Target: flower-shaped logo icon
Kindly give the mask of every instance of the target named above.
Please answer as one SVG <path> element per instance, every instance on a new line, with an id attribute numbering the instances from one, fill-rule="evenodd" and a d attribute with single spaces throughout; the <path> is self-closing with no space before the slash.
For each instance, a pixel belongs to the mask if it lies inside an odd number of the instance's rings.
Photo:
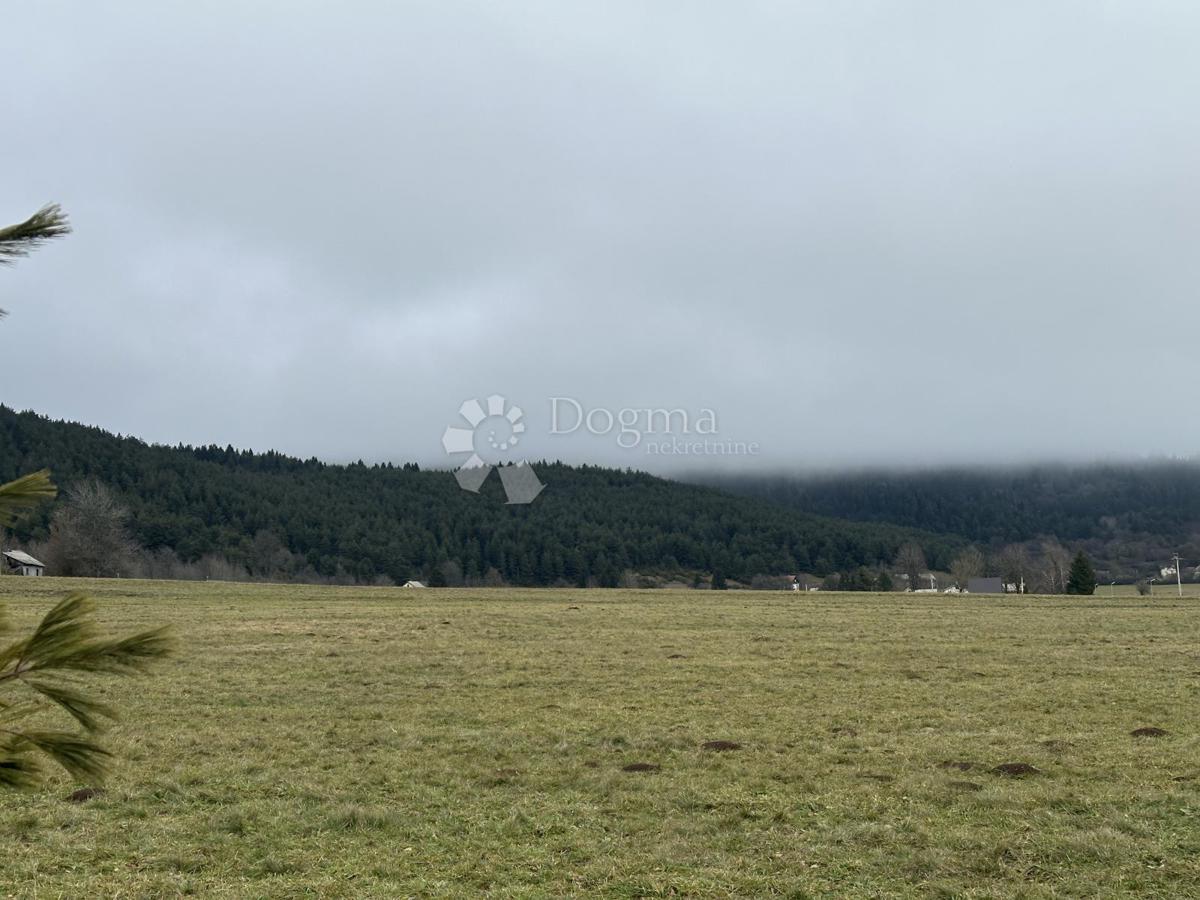
<path id="1" fill-rule="evenodd" d="M 486 398 L 486 406 L 474 398 L 464 401 L 459 410 L 461 417 L 470 427 L 448 426 L 443 434 L 442 443 L 448 455 L 470 454 L 454 473 L 462 489 L 477 493 L 494 468 L 498 469 L 509 504 L 529 504 L 545 489 L 531 466 L 523 459 L 515 465 L 506 465 L 508 454 L 517 447 L 525 430 L 522 408 L 511 404 L 500 394 Z"/>

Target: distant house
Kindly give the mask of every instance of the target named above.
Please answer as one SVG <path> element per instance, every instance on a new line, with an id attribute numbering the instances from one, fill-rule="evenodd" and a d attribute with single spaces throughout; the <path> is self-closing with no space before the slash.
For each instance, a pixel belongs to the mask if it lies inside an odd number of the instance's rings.
<path id="1" fill-rule="evenodd" d="M 419 581 L 411 580 L 406 582 L 403 586 L 405 588 L 424 588 L 427 586 Z"/>
<path id="2" fill-rule="evenodd" d="M 23 576 L 44 576 L 45 564 L 20 550 L 3 551 L 3 556 L 5 568 L 8 573 Z"/>
<path id="3" fill-rule="evenodd" d="M 1007 592 L 1007 588 L 1001 577 L 973 577 L 968 579 L 967 588 L 968 593 L 986 593 L 998 594 Z"/>

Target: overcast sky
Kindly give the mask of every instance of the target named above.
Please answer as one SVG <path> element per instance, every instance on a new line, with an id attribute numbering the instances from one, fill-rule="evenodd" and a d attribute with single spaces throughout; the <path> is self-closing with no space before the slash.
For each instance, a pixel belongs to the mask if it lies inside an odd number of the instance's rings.
<path id="1" fill-rule="evenodd" d="M 6 76 L 0 222 L 18 221 L 49 200 L 69 211 L 76 233 L 0 274 L 0 402 L 163 442 L 231 444 L 325 458 L 448 463 L 440 439 L 465 399 L 500 394 L 524 409 L 522 453 L 667 471 L 714 464 L 781 467 L 1197 454 L 1200 426 L 1192 401 L 1200 372 L 1200 115 L 1200 7 L 1192 2 L 598 2 L 238 3 L 28 3 L 6 7 L 0 41 Z M 685 408 L 695 420 L 711 409 L 719 440 L 757 446 L 738 458 L 664 456 L 585 432 L 551 435 L 551 397 L 575 398 L 583 409 Z"/>

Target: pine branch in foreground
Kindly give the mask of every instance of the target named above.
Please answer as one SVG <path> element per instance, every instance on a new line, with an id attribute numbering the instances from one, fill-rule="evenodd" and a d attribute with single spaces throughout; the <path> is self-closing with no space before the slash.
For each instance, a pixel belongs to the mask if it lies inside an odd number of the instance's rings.
<path id="1" fill-rule="evenodd" d="M 67 235 L 72 230 L 67 217 L 58 204 L 54 203 L 45 206 L 23 222 L 0 228 L 0 265 L 10 265 L 17 259 L 27 256 L 34 250 L 50 240 Z"/>
<path id="2" fill-rule="evenodd" d="M 13 524 L 19 513 L 45 500 L 52 499 L 56 496 L 57 491 L 50 479 L 49 470 L 43 470 L 17 479 L 0 486 L 0 527 L 7 527 Z"/>
<path id="3" fill-rule="evenodd" d="M 93 739 L 102 729 L 103 721 L 117 718 L 114 709 L 85 695 L 76 682 L 81 673 L 129 675 L 146 671 L 152 663 L 170 655 L 175 643 L 165 627 L 115 639 L 98 638 L 91 616 L 96 604 L 84 594 L 72 593 L 48 612 L 31 636 L 0 649 L 0 787 L 30 787 L 42 782 L 47 773 L 41 761 L 47 758 L 81 780 L 102 781 L 111 755 Z M 80 732 L 40 728 L 21 728 L 18 722 L 45 711 L 54 707 L 67 714 L 80 726 Z M 4 696 L 12 689 L 28 690 L 31 700 L 12 702 Z"/>

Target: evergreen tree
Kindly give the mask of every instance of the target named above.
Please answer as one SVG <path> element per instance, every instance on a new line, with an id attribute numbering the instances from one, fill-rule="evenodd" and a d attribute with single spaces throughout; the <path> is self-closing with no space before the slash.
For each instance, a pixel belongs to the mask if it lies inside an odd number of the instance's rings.
<path id="1" fill-rule="evenodd" d="M 623 571 L 691 581 L 719 569 L 726 578 L 748 583 L 754 576 L 806 570 L 796 561 L 813 559 L 817 576 L 867 566 L 874 571 L 895 557 L 898 547 L 918 537 L 931 556 L 950 557 L 965 543 L 954 535 L 918 535 L 888 524 L 838 522 L 701 487 L 666 480 L 642 473 L 544 463 L 542 478 L 557 487 L 539 498 L 533 511 L 504 505 L 499 486 L 495 497 L 461 491 L 450 472 L 396 466 L 327 465 L 273 453 L 249 453 L 222 447 L 161 446 L 0 406 L 0 483 L 47 465 L 66 489 L 63 499 L 39 508 L 16 528 L 15 542 L 48 542 L 56 514 L 68 505 L 70 489 L 92 481 L 108 486 L 128 514 L 127 526 L 136 546 L 135 565 L 119 567 L 122 574 L 154 570 L 156 577 L 204 578 L 203 568 L 220 561 L 224 575 L 283 581 L 350 579 L 369 584 L 382 574 L 401 584 L 410 579 L 430 580 L 434 570 L 450 559 L 460 567 L 451 584 L 463 576 L 474 582 L 494 568 L 505 582 L 516 585 L 616 583 Z"/>
<path id="2" fill-rule="evenodd" d="M 1090 595 L 1094 594 L 1097 584 L 1096 576 L 1092 564 L 1081 550 L 1074 559 L 1071 565 L 1066 585 L 1066 593 L 1072 595 Z"/>

